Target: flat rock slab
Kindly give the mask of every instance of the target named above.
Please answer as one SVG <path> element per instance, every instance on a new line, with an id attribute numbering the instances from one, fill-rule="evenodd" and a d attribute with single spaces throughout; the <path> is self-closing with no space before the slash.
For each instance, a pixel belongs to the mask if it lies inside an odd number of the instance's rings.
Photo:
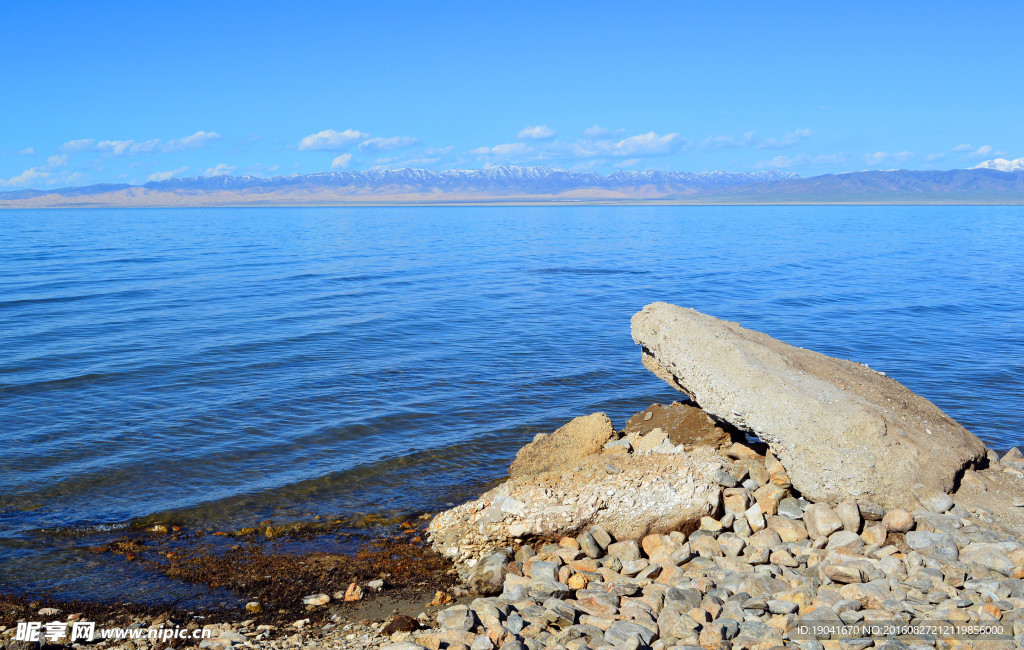
<path id="1" fill-rule="evenodd" d="M 917 483 L 948 493 L 954 486 L 959 473 L 985 457 L 986 449 L 981 441 L 931 403 L 894 380 L 863 365 L 788 345 L 767 335 L 688 309 L 665 303 L 653 303 L 632 317 L 632 339 L 643 347 L 642 357 L 645 367 L 688 396 L 709 414 L 763 440 L 785 467 L 795 488 L 812 501 L 837 501 L 848 497 L 889 507 L 918 507 L 910 489 Z"/>
<path id="2" fill-rule="evenodd" d="M 516 476 L 473 501 L 438 514 L 429 525 L 428 535 L 435 550 L 452 559 L 460 566 L 472 566 L 492 549 L 518 546 L 525 541 L 557 540 L 564 536 L 575 536 L 595 526 L 601 526 L 617 540 L 638 540 L 649 534 L 697 528 L 701 517 L 713 514 L 719 507 L 720 489 L 714 479 L 725 461 L 710 448 L 698 448 L 692 453 L 652 454 L 618 457 L 600 454 L 581 459 L 571 466 L 534 474 Z"/>

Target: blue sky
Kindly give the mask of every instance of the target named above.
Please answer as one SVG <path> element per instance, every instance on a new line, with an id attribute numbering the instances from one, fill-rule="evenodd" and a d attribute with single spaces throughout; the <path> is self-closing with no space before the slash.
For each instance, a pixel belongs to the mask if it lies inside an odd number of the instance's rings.
<path id="1" fill-rule="evenodd" d="M 0 7 L 0 189 L 124 182 L 224 173 L 268 175 L 382 167 L 475 168 L 499 164 L 540 165 L 608 173 L 620 169 L 716 170 L 745 171 L 773 168 L 810 174 L 867 169 L 946 169 L 970 167 L 985 159 L 1024 157 L 1024 78 L 1019 53 L 1024 3 L 876 2 L 826 3 L 555 2 L 103 3 L 11 1 Z"/>

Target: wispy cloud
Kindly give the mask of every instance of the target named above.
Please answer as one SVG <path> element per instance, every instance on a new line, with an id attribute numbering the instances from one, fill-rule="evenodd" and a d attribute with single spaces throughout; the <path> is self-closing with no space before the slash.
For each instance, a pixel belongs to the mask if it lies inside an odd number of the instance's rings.
<path id="1" fill-rule="evenodd" d="M 369 134 L 357 130 L 349 129 L 340 132 L 332 129 L 327 129 L 307 136 L 301 139 L 297 148 L 301 150 L 324 151 L 343 151 L 349 149 L 355 144 L 369 138 Z"/>
<path id="2" fill-rule="evenodd" d="M 748 146 L 752 143 L 755 136 L 755 131 L 749 131 L 741 136 L 723 135 L 709 136 L 701 143 L 700 147 L 713 149 L 722 148 L 730 148 Z"/>
<path id="3" fill-rule="evenodd" d="M 161 149 L 166 152 L 172 152 L 188 150 L 200 148 L 212 142 L 222 139 L 222 136 L 215 132 L 199 131 L 191 135 L 172 140 L 166 143 Z"/>
<path id="4" fill-rule="evenodd" d="M 385 138 L 381 137 L 371 138 L 360 143 L 358 148 L 362 151 L 373 152 L 380 152 L 397 150 L 411 147 L 421 143 L 418 139 L 413 137 L 399 136 Z"/>
<path id="5" fill-rule="evenodd" d="M 641 157 L 666 155 L 674 152 L 687 145 L 688 141 L 677 133 L 670 133 L 662 135 L 652 131 L 647 133 L 631 136 L 620 140 L 606 139 L 596 139 L 582 140 L 575 143 L 574 152 L 578 157 Z"/>
<path id="6" fill-rule="evenodd" d="M 29 146 L 17 152 L 20 155 L 31 155 L 35 154 L 35 150 L 33 146 Z"/>
<path id="7" fill-rule="evenodd" d="M 620 136 L 625 133 L 625 129 L 608 129 L 598 125 L 594 125 L 585 130 L 582 134 L 582 137 L 586 139 L 608 139 Z"/>
<path id="8" fill-rule="evenodd" d="M 873 153 L 866 154 L 864 158 L 865 162 L 870 165 L 874 165 L 897 162 L 904 162 L 914 158 L 915 154 L 909 151 L 893 152 L 878 151 Z"/>
<path id="9" fill-rule="evenodd" d="M 556 131 L 545 125 L 539 125 L 535 126 L 528 126 L 519 131 L 516 138 L 523 140 L 548 140 L 553 139 L 556 135 Z"/>
<path id="10" fill-rule="evenodd" d="M 768 149 L 779 149 L 788 148 L 811 135 L 811 131 L 806 128 L 801 128 L 794 131 L 786 133 L 783 137 L 778 139 L 772 138 L 767 138 L 760 141 L 756 146 L 757 148 Z"/>
<path id="11" fill-rule="evenodd" d="M 331 164 L 331 168 L 334 169 L 346 168 L 350 163 L 353 157 L 351 153 L 346 153 L 337 156 L 333 160 Z"/>
<path id="12" fill-rule="evenodd" d="M 148 176 L 148 181 L 164 181 L 176 176 L 180 175 L 187 171 L 190 167 L 184 166 L 174 170 L 156 172 Z"/>
<path id="13" fill-rule="evenodd" d="M 633 158 L 625 160 L 613 164 L 613 167 L 618 168 L 626 168 L 633 167 L 643 162 L 643 160 L 638 158 Z"/>
<path id="14" fill-rule="evenodd" d="M 779 155 L 767 160 L 761 161 L 755 164 L 755 168 L 762 169 L 784 169 L 796 167 L 817 167 L 839 165 L 849 162 L 849 155 L 844 153 L 828 154 L 815 154 L 799 153 L 792 156 Z"/>
<path id="15" fill-rule="evenodd" d="M 740 136 L 726 135 L 709 136 L 701 144 L 701 148 L 712 149 L 745 147 L 750 146 L 761 149 L 782 149 L 789 148 L 811 135 L 811 131 L 805 128 L 801 128 L 785 134 L 782 138 L 759 138 L 755 131 L 748 131 Z"/>
<path id="16" fill-rule="evenodd" d="M 0 185 L 7 186 L 14 186 L 27 185 L 39 182 L 44 182 L 51 185 L 54 181 L 54 176 L 53 172 L 59 168 L 67 165 L 69 158 L 68 154 L 51 155 L 44 164 L 32 167 L 9 179 L 0 179 Z"/>
<path id="17" fill-rule="evenodd" d="M 971 157 L 982 157 L 1000 155 L 1005 154 L 1005 152 L 995 150 L 993 146 L 989 145 L 983 145 L 976 148 L 972 145 L 968 144 L 961 144 L 952 148 L 951 151 L 957 153 L 964 153 Z"/>
<path id="18" fill-rule="evenodd" d="M 483 146 L 472 150 L 468 153 L 479 156 L 491 156 L 506 157 L 525 154 L 531 151 L 530 147 L 524 143 L 510 143 L 508 144 L 501 144 L 490 147 Z"/>
<path id="19" fill-rule="evenodd" d="M 174 139 L 165 143 L 161 139 L 156 138 L 143 141 L 127 140 L 98 140 L 89 138 L 72 140 L 65 143 L 60 147 L 61 151 L 69 153 L 102 153 L 116 156 L 130 154 L 161 152 L 175 152 L 200 148 L 223 137 L 215 132 L 199 131 L 194 134 L 180 138 Z"/>
<path id="20" fill-rule="evenodd" d="M 204 174 L 206 177 L 227 175 L 234 171 L 237 167 L 229 165 L 225 163 L 220 163 L 214 167 L 207 168 Z"/>

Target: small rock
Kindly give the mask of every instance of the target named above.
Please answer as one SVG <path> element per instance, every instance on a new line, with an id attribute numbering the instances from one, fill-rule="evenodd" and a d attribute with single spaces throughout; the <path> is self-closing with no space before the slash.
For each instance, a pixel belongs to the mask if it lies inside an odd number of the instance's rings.
<path id="1" fill-rule="evenodd" d="M 898 532 L 906 532 L 911 530 L 915 526 L 915 521 L 911 513 L 903 509 L 894 509 L 887 512 L 883 517 L 882 522 L 889 531 Z"/>
<path id="2" fill-rule="evenodd" d="M 887 530 L 884 524 L 877 523 L 873 523 L 865 526 L 861 536 L 865 543 L 869 545 L 880 545 L 884 544 L 887 536 Z"/>
<path id="3" fill-rule="evenodd" d="M 363 597 L 363 593 L 362 589 L 358 584 L 353 582 L 349 586 L 346 590 L 344 597 L 344 602 L 351 602 L 360 601 Z"/>
<path id="4" fill-rule="evenodd" d="M 843 524 L 844 529 L 856 533 L 860 533 L 861 519 L 860 509 L 857 502 L 852 499 L 847 499 L 840 502 L 837 507 L 836 512 Z"/>
<path id="5" fill-rule="evenodd" d="M 843 584 L 858 583 L 864 583 L 866 577 L 862 569 L 858 567 L 850 565 L 836 564 L 838 565 L 827 565 L 824 569 L 824 573 L 828 578 L 834 582 Z"/>
<path id="6" fill-rule="evenodd" d="M 924 555 L 948 561 L 957 561 L 959 554 L 957 544 L 949 534 L 919 531 L 911 531 L 906 533 L 906 542 L 909 547 Z"/>
<path id="7" fill-rule="evenodd" d="M 499 549 L 489 553 L 480 559 L 470 571 L 466 581 L 467 586 L 474 591 L 482 595 L 496 595 L 502 592 L 511 554 L 508 549 Z"/>
<path id="8" fill-rule="evenodd" d="M 464 605 L 457 605 L 438 612 L 437 617 L 438 623 L 443 629 L 462 631 L 468 631 L 472 630 L 476 622 L 474 612 Z"/>
<path id="9" fill-rule="evenodd" d="M 252 601 L 245 604 L 245 610 L 250 613 L 260 613 L 262 610 L 260 603 L 255 601 Z"/>
<path id="10" fill-rule="evenodd" d="M 325 605 L 330 602 L 330 596 L 326 594 L 314 594 L 304 597 L 302 600 L 303 604 L 311 606 L 320 606 Z"/>
<path id="11" fill-rule="evenodd" d="M 831 507 L 825 503 L 814 503 L 807 507 L 804 512 L 803 518 L 808 534 L 811 539 L 816 539 L 820 537 L 827 537 L 833 533 L 843 528 L 843 523 L 839 517 Z"/>
<path id="12" fill-rule="evenodd" d="M 953 505 L 953 500 L 951 496 L 939 490 L 920 484 L 914 484 L 910 490 L 919 503 L 927 510 L 941 514 L 947 512 Z"/>
<path id="13" fill-rule="evenodd" d="M 378 591 L 382 590 L 384 587 L 384 580 L 380 579 L 376 579 L 368 582 L 367 587 L 373 590 Z"/>

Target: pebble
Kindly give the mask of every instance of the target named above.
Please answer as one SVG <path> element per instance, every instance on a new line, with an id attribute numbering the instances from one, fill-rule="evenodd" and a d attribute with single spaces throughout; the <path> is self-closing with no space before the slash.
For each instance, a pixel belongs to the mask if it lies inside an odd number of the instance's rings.
<path id="1" fill-rule="evenodd" d="M 914 513 L 853 502 L 808 504 L 774 481 L 757 481 L 777 473 L 774 460 L 734 449 L 742 469 L 725 472 L 735 481 L 720 481 L 726 517 L 705 519 L 691 536 L 680 533 L 648 535 L 641 540 L 615 540 L 599 526 L 539 548 L 524 544 L 514 551 L 516 569 L 507 571 L 500 595 L 476 598 L 469 606 L 438 597 L 442 610 L 422 615 L 405 628 L 355 625 L 316 627 L 306 618 L 282 628 L 225 626 L 205 647 L 214 650 L 236 645 L 271 650 L 311 650 L 325 647 L 400 650 L 581 650 L 759 647 L 841 648 L 906 647 L 893 640 L 807 638 L 796 635 L 795 622 L 837 625 L 879 620 L 907 624 L 929 620 L 952 620 L 967 624 L 1000 623 L 1008 632 L 1000 647 L 1024 647 L 1024 542 L 998 530 L 982 512 L 972 513 L 925 489 L 913 491 L 923 509 Z M 303 597 L 303 604 L 318 607 L 332 601 L 326 593 Z M 736 486 L 736 474 L 757 484 L 758 495 Z M 927 647 L 947 647 L 946 642 L 931 637 Z M 383 589 L 383 580 L 367 582 L 367 589 Z M 246 603 L 246 611 L 259 613 L 260 603 Z M 354 582 L 342 596 L 346 599 L 359 588 Z"/>

